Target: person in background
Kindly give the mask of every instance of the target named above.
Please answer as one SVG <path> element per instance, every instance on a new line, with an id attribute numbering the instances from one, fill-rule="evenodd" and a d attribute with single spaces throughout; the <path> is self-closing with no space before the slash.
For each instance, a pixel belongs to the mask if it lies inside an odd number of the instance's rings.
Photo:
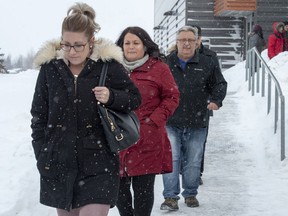
<path id="1" fill-rule="evenodd" d="M 190 25 L 193 27 L 197 28 L 198 33 L 197 50 L 198 50 L 200 54 L 205 54 L 203 55 L 209 56 L 213 58 L 213 61 L 218 62 L 219 62 L 217 55 L 218 54 L 214 51 L 204 46 L 202 42 L 202 30 L 200 26 L 198 25 Z"/>
<path id="2" fill-rule="evenodd" d="M 151 215 L 154 201 L 154 184 L 156 174 L 162 174 L 172 172 L 172 156 L 170 144 L 165 127 L 167 120 L 173 113 L 177 107 L 179 102 L 179 91 L 174 79 L 168 66 L 162 60 L 165 56 L 160 53 L 158 45 L 154 43 L 146 31 L 137 26 L 124 29 L 115 43 L 122 48 L 124 52 L 124 65 L 129 72 L 130 76 L 140 91 L 142 98 L 142 102 L 139 108 L 135 111 L 140 121 L 140 140 L 134 145 L 120 152 L 121 170 L 120 175 L 121 175 L 119 195 L 117 206 L 121 216 L 147 216 Z M 130 190 L 132 184 L 133 196 Z"/>
<path id="3" fill-rule="evenodd" d="M 249 40 L 249 49 L 256 47 L 256 48 L 260 55 L 261 53 L 264 49 L 266 45 L 266 43 L 263 36 L 263 32 L 262 28 L 259 24 L 255 24 L 257 25 L 254 25 L 252 31 L 248 34 Z"/>
<path id="4" fill-rule="evenodd" d="M 217 110 L 221 107 L 227 91 L 227 83 L 224 78 L 218 65 L 210 57 L 197 52 L 198 33 L 197 28 L 189 26 L 184 26 L 176 32 L 176 44 L 177 50 L 171 53 L 167 58 L 167 62 L 180 91 L 180 104 L 174 113 L 169 119 L 166 127 L 172 148 L 173 172 L 163 175 L 163 183 L 164 187 L 163 194 L 165 200 L 161 205 L 160 210 L 179 210 L 178 202 L 180 192 L 180 183 L 179 176 L 182 163 L 182 184 L 183 192 L 181 193 L 185 200 L 187 207 L 198 207 L 199 203 L 196 197 L 198 193 L 200 174 L 200 170 L 209 121 L 209 110 Z"/>
<path id="5" fill-rule="evenodd" d="M 200 26 L 198 25 L 193 25 L 191 26 L 197 28 L 198 34 L 197 49 L 200 54 L 203 54 L 211 58 L 211 60 L 213 60 L 216 65 L 217 68 L 218 66 L 220 71 L 221 69 L 217 53 L 210 49 L 204 46 L 202 42 L 202 30 Z M 208 134 L 208 128 L 209 124 L 208 123 L 207 130 L 207 135 L 205 140 L 203 153 L 201 165 L 200 172 L 200 176 L 199 185 L 202 185 L 203 183 L 202 174 L 203 176 L 204 168 L 204 162 L 206 145 Z M 212 116 L 213 116 L 213 110 L 209 110 L 209 117 Z M 209 102 L 209 99 L 208 100 Z"/>
<path id="6" fill-rule="evenodd" d="M 97 109 L 97 103 L 103 104 L 109 108 L 125 112 L 138 108 L 141 103 L 141 96 L 139 91 L 127 74 L 126 69 L 120 64 L 123 60 L 123 52 L 114 43 L 105 39 L 96 39 L 94 35 L 100 30 L 100 26 L 95 22 L 95 10 L 85 3 L 77 3 L 68 9 L 67 15 L 62 22 L 62 32 L 61 39 L 48 42 L 39 50 L 35 59 L 35 64 L 40 68 L 31 109 L 32 119 L 32 142 L 40 177 L 40 202 L 45 205 L 56 208 L 58 216 L 107 216 L 110 208 L 116 205 L 120 180 L 119 175 L 119 155 L 112 153 L 109 148 Z M 108 62 L 109 66 L 107 74 L 106 86 L 97 87 L 103 63 Z"/>
<path id="7" fill-rule="evenodd" d="M 288 21 L 285 21 L 283 22 L 284 26 L 284 31 L 285 45 L 285 51 L 288 51 Z"/>
<path id="8" fill-rule="evenodd" d="M 254 25 L 252 31 L 249 33 L 248 34 L 249 41 L 248 44 L 248 49 L 252 49 L 254 46 L 260 55 L 261 55 L 261 53 L 264 49 L 266 45 L 266 43 L 264 39 L 263 34 L 262 28 L 259 24 L 255 24 L 257 25 Z M 257 71 L 257 64 L 259 64 L 260 63 L 256 55 L 255 54 L 254 63 L 254 71 Z"/>
<path id="9" fill-rule="evenodd" d="M 273 33 L 271 34 L 270 35 L 268 39 L 268 55 L 269 59 L 271 59 L 277 55 L 285 50 L 285 45 L 286 41 L 284 37 L 284 23 L 280 22 L 277 22 L 273 23 Z"/>

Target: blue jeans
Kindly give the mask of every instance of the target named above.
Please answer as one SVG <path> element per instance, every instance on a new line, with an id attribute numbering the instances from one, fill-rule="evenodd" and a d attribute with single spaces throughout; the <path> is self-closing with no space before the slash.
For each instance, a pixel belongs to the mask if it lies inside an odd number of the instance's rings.
<path id="1" fill-rule="evenodd" d="M 164 198 L 173 198 L 180 199 L 179 195 L 180 193 L 180 181 L 179 176 L 181 170 L 182 176 L 182 186 L 183 190 L 182 195 L 185 198 L 197 195 L 197 191 L 199 186 L 200 171 L 205 139 L 206 141 L 207 128 L 180 128 L 168 126 L 166 128 L 171 145 L 172 149 L 173 169 L 173 173 L 163 174 L 163 179 L 164 189 L 163 194 Z"/>

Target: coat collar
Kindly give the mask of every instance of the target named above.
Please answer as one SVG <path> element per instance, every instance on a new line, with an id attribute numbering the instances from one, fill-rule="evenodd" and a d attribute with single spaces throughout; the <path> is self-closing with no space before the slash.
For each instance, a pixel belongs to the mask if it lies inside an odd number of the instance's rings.
<path id="1" fill-rule="evenodd" d="M 194 55 L 187 63 L 199 63 L 199 50 L 196 50 L 195 54 Z M 178 51 L 176 50 L 170 54 L 169 57 L 170 57 L 176 61 L 177 62 L 179 62 L 178 58 L 179 60 L 177 53 L 178 55 Z"/>
<path id="2" fill-rule="evenodd" d="M 111 41 L 103 38 L 99 38 L 94 42 L 94 46 L 93 51 L 89 58 L 97 62 L 100 58 L 103 61 L 109 61 L 113 59 L 122 64 L 123 62 L 123 53 L 121 48 L 116 45 Z M 68 62 L 64 57 L 64 52 L 60 47 L 60 39 L 54 39 L 56 40 L 51 40 L 46 42 L 40 49 L 36 55 L 35 59 L 34 60 L 34 67 L 39 68 L 42 64 L 50 62 L 53 59 L 63 59 L 66 64 L 68 64 Z"/>
<path id="3" fill-rule="evenodd" d="M 135 70 L 140 71 L 146 72 L 150 71 L 153 65 L 159 61 L 158 59 L 150 56 L 146 62 Z"/>

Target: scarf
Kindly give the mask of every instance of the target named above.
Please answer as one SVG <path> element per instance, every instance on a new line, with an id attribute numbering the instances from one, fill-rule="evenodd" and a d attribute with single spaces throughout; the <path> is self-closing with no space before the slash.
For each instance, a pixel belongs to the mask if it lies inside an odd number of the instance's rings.
<path id="1" fill-rule="evenodd" d="M 149 55 L 147 53 L 144 57 L 135 61 L 130 62 L 128 61 L 124 58 L 124 64 L 123 64 L 129 71 L 130 72 L 136 68 L 140 67 L 141 66 L 149 59 Z"/>

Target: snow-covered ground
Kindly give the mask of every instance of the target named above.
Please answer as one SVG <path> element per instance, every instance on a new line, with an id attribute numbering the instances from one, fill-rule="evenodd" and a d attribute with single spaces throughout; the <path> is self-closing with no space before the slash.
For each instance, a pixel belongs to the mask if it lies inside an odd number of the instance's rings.
<path id="1" fill-rule="evenodd" d="M 223 106 L 219 111 L 215 112 L 211 120 L 208 140 L 206 148 L 205 169 L 203 178 L 204 184 L 200 186 L 198 197 L 201 206 L 197 208 L 186 208 L 182 198 L 179 202 L 180 211 L 168 213 L 159 209 L 160 205 L 163 201 L 162 192 L 162 179 L 160 175 L 156 178 L 154 206 L 152 216 L 165 215 L 230 216 L 288 216 L 288 158 L 280 162 L 280 140 L 279 133 L 273 134 L 273 104 L 271 113 L 267 115 L 266 99 L 257 94 L 252 98 L 245 81 L 245 62 L 241 62 L 223 73 L 228 83 L 228 93 Z M 30 114 L 30 107 L 38 70 L 29 70 L 16 74 L 0 74 L 0 81 L 0 192 L 0 216 L 53 216 L 57 214 L 54 209 L 39 204 L 39 178 L 31 145 Z M 283 52 L 267 63 L 278 78 L 287 102 L 288 94 L 288 52 Z M 119 215 L 117 209 L 113 207 L 108 216 Z M 286 128 L 288 128 L 288 115 L 286 111 Z"/>

